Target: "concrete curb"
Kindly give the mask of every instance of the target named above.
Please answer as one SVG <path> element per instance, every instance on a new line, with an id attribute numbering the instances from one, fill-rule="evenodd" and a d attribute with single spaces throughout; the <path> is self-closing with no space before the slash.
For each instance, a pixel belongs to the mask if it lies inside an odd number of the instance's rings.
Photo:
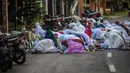
<path id="1" fill-rule="evenodd" d="M 113 19 L 120 18 L 125 16 L 127 15 L 122 15 L 124 16 L 104 16 L 104 19 Z"/>

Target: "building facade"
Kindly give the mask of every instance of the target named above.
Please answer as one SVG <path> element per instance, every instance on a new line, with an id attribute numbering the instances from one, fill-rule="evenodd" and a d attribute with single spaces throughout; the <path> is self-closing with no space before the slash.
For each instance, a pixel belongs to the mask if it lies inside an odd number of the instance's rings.
<path id="1" fill-rule="evenodd" d="M 102 14 L 105 13 L 106 5 L 106 0 L 90 0 L 89 7 L 91 10 L 101 12 Z"/>
<path id="2" fill-rule="evenodd" d="M 66 1 L 67 0 L 44 0 L 44 2 L 43 2 L 45 7 L 46 13 L 47 14 L 48 14 L 54 17 L 55 15 L 59 15 L 70 16 L 71 12 L 74 12 L 71 14 L 80 15 L 82 12 L 83 14 L 84 8 L 84 4 L 85 0 L 73 0 L 73 4 L 72 2 L 70 6 Z M 71 9 L 73 10 L 70 10 Z"/>
<path id="3" fill-rule="evenodd" d="M 124 11 L 124 9 L 127 10 L 130 8 L 130 0 L 88 0 L 90 1 L 89 5 L 90 9 L 94 11 L 98 11 L 102 13 L 102 14 L 106 13 L 107 14 L 113 12 L 117 12 Z"/>

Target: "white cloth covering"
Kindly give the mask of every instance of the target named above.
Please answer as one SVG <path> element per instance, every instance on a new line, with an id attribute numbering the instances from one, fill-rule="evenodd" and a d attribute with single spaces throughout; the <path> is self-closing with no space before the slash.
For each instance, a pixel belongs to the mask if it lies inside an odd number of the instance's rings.
<path id="1" fill-rule="evenodd" d="M 32 51 L 34 52 L 38 52 L 37 51 L 42 53 L 51 52 L 58 52 L 58 49 L 54 46 L 54 42 L 50 39 L 44 39 L 40 41 L 36 43 L 36 44 Z"/>
<path id="2" fill-rule="evenodd" d="M 84 32 L 85 31 L 85 27 L 79 22 L 75 23 L 70 23 L 69 25 L 70 29 L 73 29 L 71 30 L 78 32 L 76 31 L 80 32 Z"/>
<path id="3" fill-rule="evenodd" d="M 108 22 L 110 21 L 104 21 L 104 24 L 102 24 L 106 27 L 112 27 L 112 25 Z"/>
<path id="4" fill-rule="evenodd" d="M 37 34 L 41 35 L 42 38 L 45 38 L 46 33 L 41 27 L 39 22 L 35 22 L 37 23 L 34 25 L 36 25 L 35 34 Z"/>
<path id="5" fill-rule="evenodd" d="M 127 20 L 125 20 L 124 23 L 126 26 L 130 27 L 130 22 Z"/>
<path id="6" fill-rule="evenodd" d="M 107 38 L 108 37 L 106 41 L 104 42 L 107 43 L 109 46 L 109 48 L 118 48 L 120 46 L 124 44 L 124 40 L 123 39 L 120 35 L 113 31 L 110 31 L 106 33 Z"/>
<path id="7" fill-rule="evenodd" d="M 121 26 L 117 25 L 111 28 L 115 29 L 120 30 L 123 34 L 124 39 L 126 40 L 130 40 L 130 37 L 125 30 L 125 28 L 124 30 Z"/>

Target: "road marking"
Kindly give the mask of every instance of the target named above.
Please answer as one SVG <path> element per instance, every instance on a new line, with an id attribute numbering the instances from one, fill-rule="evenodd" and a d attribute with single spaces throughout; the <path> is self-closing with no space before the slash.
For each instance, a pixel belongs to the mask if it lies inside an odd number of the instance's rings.
<path id="1" fill-rule="evenodd" d="M 107 54 L 108 59 L 110 57 L 112 57 L 112 53 L 110 52 L 108 53 Z"/>
<path id="2" fill-rule="evenodd" d="M 116 72 L 115 66 L 113 65 L 108 65 L 110 70 L 110 72 Z"/>

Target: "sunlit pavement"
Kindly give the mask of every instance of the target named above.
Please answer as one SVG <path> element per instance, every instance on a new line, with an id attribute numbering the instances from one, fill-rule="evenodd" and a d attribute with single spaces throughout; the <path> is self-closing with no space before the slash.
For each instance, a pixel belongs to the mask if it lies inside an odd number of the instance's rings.
<path id="1" fill-rule="evenodd" d="M 69 54 L 40 54 L 32 55 L 28 55 L 28 60 L 25 64 L 20 66 L 17 65 L 13 66 L 15 67 L 6 73 L 96 73 L 94 72 L 99 73 L 110 73 L 109 69 L 107 65 L 105 56 L 105 52 L 94 52 L 90 53 L 85 53 Z"/>
<path id="2" fill-rule="evenodd" d="M 69 54 L 61 54 L 57 53 L 53 54 L 39 54 L 29 55 L 27 56 L 27 60 L 25 64 L 23 65 L 17 65 L 15 63 L 13 69 L 7 71 L 9 72 L 6 73 L 112 73 L 110 72 L 118 73 L 130 73 L 130 57 L 129 59 L 130 52 L 126 51 L 98 51 L 96 52 L 83 53 Z"/>
<path id="3" fill-rule="evenodd" d="M 126 52 L 122 51 L 124 52 L 121 51 L 119 52 L 112 52 L 113 55 L 111 59 L 110 59 L 114 66 L 115 66 L 117 73 L 130 73 L 130 60 L 129 55 L 130 57 L 130 51 L 124 51 Z"/>

